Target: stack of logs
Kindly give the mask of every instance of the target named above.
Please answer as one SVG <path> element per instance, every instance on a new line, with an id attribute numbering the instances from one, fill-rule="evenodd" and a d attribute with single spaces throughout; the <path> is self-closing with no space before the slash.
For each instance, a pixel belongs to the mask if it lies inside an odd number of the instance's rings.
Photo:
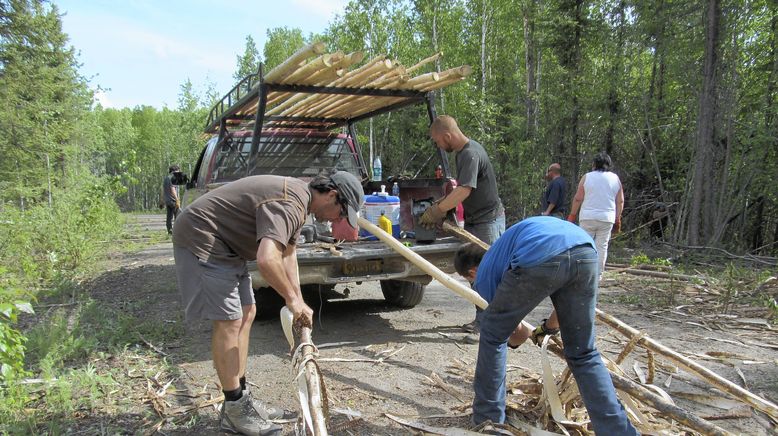
<path id="1" fill-rule="evenodd" d="M 264 83 L 271 84 L 303 85 L 327 87 L 356 88 L 368 88 L 384 90 L 410 90 L 424 92 L 439 89 L 462 80 L 472 72 L 472 68 L 466 65 L 439 72 L 433 72 L 412 76 L 423 67 L 440 58 L 441 52 L 427 58 L 410 67 L 405 67 L 395 60 L 389 59 L 382 55 L 374 58 L 357 68 L 350 69 L 364 60 L 363 52 L 345 54 L 340 51 L 325 54 L 325 43 L 317 42 L 302 48 L 284 62 L 274 68 L 264 76 Z M 317 94 L 282 92 L 274 91 L 268 94 L 266 116 L 326 118 L 352 118 L 403 101 L 408 97 L 380 97 L 365 95 Z M 247 115 L 256 113 L 258 101 L 240 114 Z"/>

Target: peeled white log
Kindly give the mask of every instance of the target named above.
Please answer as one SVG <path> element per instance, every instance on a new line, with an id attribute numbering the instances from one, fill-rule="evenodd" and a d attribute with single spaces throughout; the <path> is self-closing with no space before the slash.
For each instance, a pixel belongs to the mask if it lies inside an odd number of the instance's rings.
<path id="1" fill-rule="evenodd" d="M 285 77 L 287 77 L 301 66 L 307 58 L 325 53 L 326 45 L 322 42 L 317 42 L 308 45 L 300 49 L 281 64 L 274 68 L 264 76 L 264 83 L 281 83 Z"/>
<path id="2" fill-rule="evenodd" d="M 455 293 L 475 305 L 483 309 L 487 307 L 488 303 L 478 294 L 470 288 L 465 286 L 437 268 L 431 263 L 418 254 L 406 247 L 391 235 L 385 232 L 369 221 L 362 217 L 359 217 L 359 227 L 368 231 L 385 243 L 391 248 Z M 523 325 L 533 331 L 534 327 L 522 320 Z"/>
<path id="3" fill-rule="evenodd" d="M 425 65 L 429 63 L 434 62 L 441 58 L 443 54 L 442 52 L 438 52 L 438 53 L 434 55 L 424 59 L 420 61 L 416 64 L 412 66 L 407 69 L 407 73 L 410 74 Z"/>

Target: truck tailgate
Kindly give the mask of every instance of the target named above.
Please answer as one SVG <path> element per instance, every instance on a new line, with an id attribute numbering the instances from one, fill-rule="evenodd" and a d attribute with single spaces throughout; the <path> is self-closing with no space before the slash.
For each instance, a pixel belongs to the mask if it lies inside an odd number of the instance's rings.
<path id="1" fill-rule="evenodd" d="M 406 280 L 427 283 L 432 279 L 410 262 L 380 241 L 362 241 L 360 242 L 346 242 L 338 245 L 337 250 L 341 255 L 335 255 L 328 249 L 314 243 L 300 245 L 297 249 L 297 254 L 301 285 L 310 284 L 332 284 L 358 282 L 376 280 Z M 454 273 L 453 257 L 456 251 L 462 244 L 457 238 L 446 237 L 429 244 L 416 244 L 409 240 L 412 244 L 409 248 L 446 273 Z M 252 262 L 248 265 L 252 275 L 254 289 L 268 285 L 257 272 L 256 263 Z"/>

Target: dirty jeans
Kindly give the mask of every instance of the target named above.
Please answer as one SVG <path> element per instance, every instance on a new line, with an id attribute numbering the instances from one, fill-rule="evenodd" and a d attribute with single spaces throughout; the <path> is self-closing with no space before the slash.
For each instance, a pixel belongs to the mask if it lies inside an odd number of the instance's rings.
<path id="1" fill-rule="evenodd" d="M 505 232 L 506 222 L 504 213 L 502 213 L 492 221 L 478 224 L 465 224 L 464 229 L 486 243 L 490 245 L 492 244 Z M 478 333 L 480 318 L 483 312 L 483 310 L 476 306 L 476 311 L 474 325 L 475 332 Z"/>
<path id="2" fill-rule="evenodd" d="M 536 267 L 508 269 L 503 275 L 493 300 L 481 317 L 481 330 L 474 384 L 473 420 L 477 424 L 488 420 L 503 424 L 505 416 L 507 340 L 520 321 L 546 297 L 550 297 L 558 315 L 566 360 L 574 376 L 596 434 L 601 435 L 637 435 L 636 429 L 629 422 L 623 407 L 618 400 L 609 374 L 594 343 L 595 335 L 594 321 L 598 278 L 597 253 L 589 244 L 572 248 Z"/>

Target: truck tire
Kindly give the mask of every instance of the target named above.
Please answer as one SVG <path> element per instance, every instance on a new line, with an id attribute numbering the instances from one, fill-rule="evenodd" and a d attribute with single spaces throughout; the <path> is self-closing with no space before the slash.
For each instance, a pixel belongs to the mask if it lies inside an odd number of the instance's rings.
<path id="1" fill-rule="evenodd" d="M 269 287 L 254 289 L 254 294 L 256 302 L 256 308 L 257 312 L 255 318 L 257 320 L 263 320 L 275 318 L 278 319 L 280 315 L 280 311 L 285 303 L 283 298 L 273 289 Z"/>
<path id="2" fill-rule="evenodd" d="M 423 298 L 425 285 L 417 282 L 394 280 L 380 280 L 382 292 L 386 301 L 392 306 L 404 308 L 412 308 L 421 302 Z"/>
<path id="3" fill-rule="evenodd" d="M 254 289 L 254 293 L 257 307 L 257 313 L 255 319 L 260 320 L 278 318 L 281 309 L 285 304 L 283 298 L 273 289 L 269 287 Z M 306 303 L 315 311 L 319 309 L 322 302 L 328 300 L 328 293 L 333 291 L 335 285 L 325 285 L 309 284 L 301 286 L 302 295 Z"/>

